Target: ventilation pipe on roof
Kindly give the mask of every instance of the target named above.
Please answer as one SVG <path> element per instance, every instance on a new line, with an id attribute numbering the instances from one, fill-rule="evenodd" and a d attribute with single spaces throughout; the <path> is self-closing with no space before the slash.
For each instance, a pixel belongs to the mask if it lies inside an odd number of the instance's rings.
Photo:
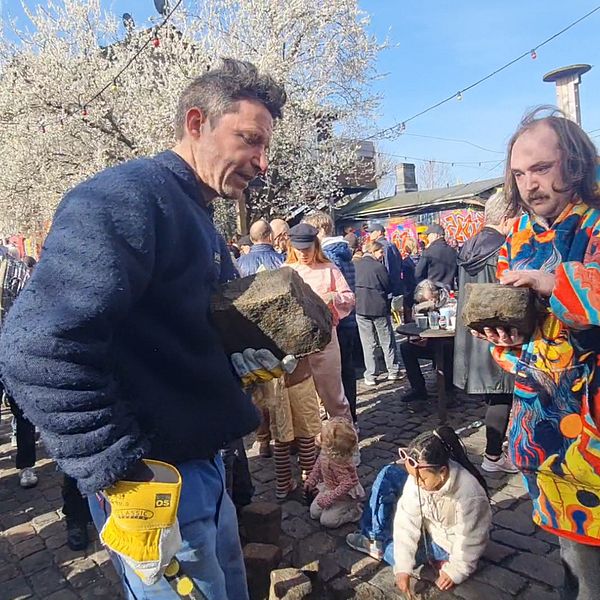
<path id="1" fill-rule="evenodd" d="M 395 166 L 396 178 L 395 194 L 399 194 L 418 191 L 418 186 L 416 182 L 415 165 L 411 163 L 401 163 Z"/>
<path id="2" fill-rule="evenodd" d="M 557 105 L 567 118 L 575 122 L 581 126 L 581 116 L 579 94 L 579 86 L 581 82 L 581 75 L 590 70 L 591 66 L 587 64 L 578 64 L 556 69 L 544 75 L 543 82 L 554 82 L 556 86 Z"/>

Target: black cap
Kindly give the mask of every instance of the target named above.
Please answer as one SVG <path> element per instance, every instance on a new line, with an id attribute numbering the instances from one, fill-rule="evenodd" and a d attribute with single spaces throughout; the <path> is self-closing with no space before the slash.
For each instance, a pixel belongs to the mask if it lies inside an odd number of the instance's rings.
<path id="1" fill-rule="evenodd" d="M 385 229 L 383 225 L 379 223 L 376 223 L 369 226 L 368 231 L 370 232 L 374 232 L 378 231 L 384 233 L 385 233 Z"/>
<path id="2" fill-rule="evenodd" d="M 444 228 L 440 225 L 435 223 L 428 226 L 425 233 L 428 234 L 437 234 L 443 236 L 445 235 Z"/>
<path id="3" fill-rule="evenodd" d="M 310 248 L 317 238 L 318 229 L 306 223 L 301 223 L 296 225 L 289 230 L 289 239 L 292 247 L 302 250 Z"/>
<path id="4" fill-rule="evenodd" d="M 252 246 L 253 244 L 249 235 L 246 235 L 239 238 L 238 243 L 239 246 Z"/>

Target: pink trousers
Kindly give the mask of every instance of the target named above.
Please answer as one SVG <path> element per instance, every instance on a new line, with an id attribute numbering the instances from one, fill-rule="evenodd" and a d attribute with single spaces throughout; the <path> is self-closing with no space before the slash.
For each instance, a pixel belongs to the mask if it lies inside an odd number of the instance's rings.
<path id="1" fill-rule="evenodd" d="M 341 376 L 341 363 L 340 350 L 335 326 L 332 331 L 332 340 L 322 351 L 309 355 L 308 359 L 317 392 L 326 410 L 330 417 L 343 417 L 352 422 L 349 404 L 344 393 Z"/>

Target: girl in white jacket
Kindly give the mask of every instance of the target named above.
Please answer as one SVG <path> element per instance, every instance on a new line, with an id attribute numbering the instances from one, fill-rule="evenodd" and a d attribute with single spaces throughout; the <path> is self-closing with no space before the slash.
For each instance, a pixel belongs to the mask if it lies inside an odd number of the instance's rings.
<path id="1" fill-rule="evenodd" d="M 365 509 L 361 521 L 361 532 L 347 536 L 349 546 L 379 559 L 383 558 L 393 566 L 397 585 L 403 593 L 409 592 L 410 576 L 414 567 L 428 562 L 439 569 L 439 575 L 435 583 L 440 590 L 448 590 L 468 578 L 474 571 L 488 541 L 491 518 L 491 513 L 485 480 L 469 460 L 458 437 L 451 428 L 445 426 L 421 434 L 411 442 L 408 448 L 398 450 L 407 474 L 394 464 L 384 467 L 375 481 L 368 505 Z M 393 503 L 401 493 L 393 517 Z"/>

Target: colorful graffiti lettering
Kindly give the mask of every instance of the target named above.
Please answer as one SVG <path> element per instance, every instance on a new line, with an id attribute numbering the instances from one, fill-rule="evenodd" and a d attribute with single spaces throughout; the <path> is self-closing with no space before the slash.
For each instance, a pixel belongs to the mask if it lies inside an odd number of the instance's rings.
<path id="1" fill-rule="evenodd" d="M 390 219 L 386 226 L 386 235 L 387 239 L 394 243 L 399 250 L 403 252 L 408 244 L 414 247 L 417 239 L 417 233 L 416 224 L 413 219 L 405 218 L 397 218 L 395 219 Z"/>
<path id="2" fill-rule="evenodd" d="M 445 230 L 446 234 L 446 238 L 449 242 L 454 241 L 457 245 L 461 245 L 470 238 L 480 231 L 483 226 L 484 218 L 483 212 L 469 209 L 455 209 L 457 210 L 444 211 L 440 213 L 440 223 Z"/>

